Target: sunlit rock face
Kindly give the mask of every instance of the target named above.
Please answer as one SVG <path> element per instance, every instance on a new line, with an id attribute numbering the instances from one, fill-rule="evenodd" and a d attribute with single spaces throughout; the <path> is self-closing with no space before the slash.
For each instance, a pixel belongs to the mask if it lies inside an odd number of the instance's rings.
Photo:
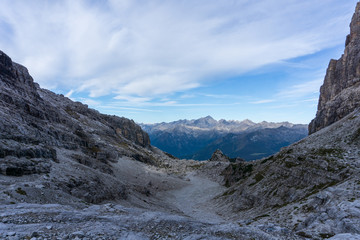
<path id="1" fill-rule="evenodd" d="M 324 82 L 320 90 L 320 96 L 318 106 L 318 110 L 315 119 L 309 124 L 309 135 L 341 119 L 358 107 L 360 106 L 360 3 L 358 3 L 350 25 L 350 33 L 347 37 L 346 40 L 344 53 L 339 60 L 331 60 L 328 67 Z"/>

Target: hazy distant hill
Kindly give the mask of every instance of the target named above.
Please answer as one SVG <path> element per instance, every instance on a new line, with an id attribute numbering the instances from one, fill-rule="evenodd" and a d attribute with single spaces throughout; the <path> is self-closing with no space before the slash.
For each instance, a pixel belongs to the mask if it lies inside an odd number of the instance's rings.
<path id="1" fill-rule="evenodd" d="M 287 146 L 302 139 L 307 135 L 307 131 L 305 127 L 301 125 L 302 126 L 286 127 L 282 126 L 278 128 L 267 128 L 248 131 L 241 133 L 230 133 L 212 142 L 205 147 L 193 154 L 192 158 L 197 160 L 202 159 L 209 159 L 211 155 L 216 149 L 220 149 L 231 158 L 240 157 L 246 160 L 253 160 L 265 157 L 278 152 L 282 147 Z"/>
<path id="2" fill-rule="evenodd" d="M 248 160 L 252 160 L 273 154 L 281 148 L 297 141 L 303 138 L 307 135 L 307 125 L 295 124 L 287 122 L 276 123 L 268 122 L 255 123 L 249 120 L 239 121 L 232 120 L 228 121 L 223 119 L 218 121 L 209 116 L 203 118 L 192 120 L 181 120 L 169 123 L 139 124 L 149 135 L 153 145 L 180 158 L 186 158 L 200 160 L 209 159 L 214 151 L 219 148 L 226 154 L 231 157 L 240 157 Z"/>

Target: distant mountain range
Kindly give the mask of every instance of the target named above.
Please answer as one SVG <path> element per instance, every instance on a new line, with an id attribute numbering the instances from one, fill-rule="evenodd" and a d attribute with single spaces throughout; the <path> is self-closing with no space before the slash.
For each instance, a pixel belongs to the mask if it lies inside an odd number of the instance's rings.
<path id="1" fill-rule="evenodd" d="M 227 120 L 222 119 L 218 121 L 209 116 L 198 119 L 190 120 L 181 120 L 168 123 L 144 124 L 139 124 L 149 135 L 153 145 L 179 158 L 183 158 L 199 160 L 205 160 L 210 158 L 212 153 L 217 149 L 221 150 L 227 155 L 232 158 L 239 157 L 248 160 L 253 160 L 271 155 L 279 151 L 281 147 L 287 146 L 307 136 L 308 131 L 307 125 L 299 124 L 294 124 L 287 122 L 274 123 L 265 121 L 258 123 L 253 122 L 247 119 L 243 121 Z"/>

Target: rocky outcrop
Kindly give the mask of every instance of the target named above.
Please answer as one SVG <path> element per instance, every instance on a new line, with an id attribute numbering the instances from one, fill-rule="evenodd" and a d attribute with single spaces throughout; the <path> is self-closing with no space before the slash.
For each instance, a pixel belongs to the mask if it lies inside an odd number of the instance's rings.
<path id="1" fill-rule="evenodd" d="M 360 106 L 360 3 L 358 3 L 350 25 L 350 34 L 346 37 L 345 49 L 344 53 L 339 60 L 331 60 L 328 67 L 323 85 L 320 90 L 320 95 L 316 117 L 309 125 L 309 135 L 341 119 L 353 111 Z"/>
<path id="2" fill-rule="evenodd" d="M 30 151 L 24 150 L 24 146 L 16 146 L 19 144 L 27 144 L 31 143 L 35 145 L 35 152 L 41 151 L 37 146 L 43 145 L 42 148 L 61 147 L 68 149 L 76 149 L 80 147 L 84 149 L 88 149 L 99 148 L 97 155 L 105 148 L 105 144 L 100 142 L 94 138 L 94 134 L 111 139 L 111 142 L 120 144 L 127 141 L 145 147 L 150 147 L 150 141 L 148 136 L 134 121 L 123 118 L 101 114 L 95 110 L 89 108 L 85 105 L 78 102 L 74 102 L 64 96 L 55 94 L 50 91 L 41 88 L 35 83 L 25 67 L 15 63 L 4 53 L 0 51 L 0 101 L 1 113 L 0 126 L 2 130 L 0 134 L 2 141 L 14 141 L 18 144 L 10 144 L 8 148 L 5 144 L 0 144 L 0 157 L 13 156 L 22 157 L 31 156 Z M 84 129 L 92 128 L 92 135 Z"/>
<path id="3" fill-rule="evenodd" d="M 224 154 L 223 153 L 220 149 L 217 149 L 212 155 L 210 159 L 209 160 L 209 161 L 224 162 L 229 162 L 229 157 L 228 157 Z"/>

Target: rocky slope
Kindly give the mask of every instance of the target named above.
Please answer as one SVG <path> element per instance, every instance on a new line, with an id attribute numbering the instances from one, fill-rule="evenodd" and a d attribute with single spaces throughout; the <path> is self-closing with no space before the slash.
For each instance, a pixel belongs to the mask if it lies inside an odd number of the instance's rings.
<path id="1" fill-rule="evenodd" d="M 351 25 L 351 33 L 348 38 L 344 55 L 339 61 L 331 61 L 321 92 L 317 117 L 309 126 L 311 135 L 304 139 L 288 147 L 283 148 L 280 152 L 270 157 L 249 163 L 245 162 L 231 163 L 222 173 L 228 190 L 216 200 L 221 213 L 232 214 L 232 219 L 243 219 L 243 224 L 250 225 L 271 222 L 280 224 L 294 231 L 299 236 L 315 239 L 323 239 L 335 236 L 334 239 L 342 239 L 346 236 L 350 239 L 359 239 L 360 229 L 360 109 L 359 104 L 360 89 L 358 83 L 357 70 L 359 63 L 357 45 L 360 40 L 358 31 L 360 24 L 360 3 L 358 3 Z"/>
<path id="2" fill-rule="evenodd" d="M 107 174 L 114 178 L 114 172 L 111 166 L 120 157 L 128 157 L 140 161 L 156 165 L 156 155 L 152 150 L 148 136 L 140 127 L 130 120 L 113 116 L 104 115 L 78 102 L 74 102 L 62 96 L 40 88 L 33 81 L 26 68 L 18 64 L 12 62 L 8 56 L 0 51 L 0 116 L 0 159 L 0 173 L 9 176 L 18 176 L 40 174 L 49 174 L 54 169 L 62 164 L 61 159 L 70 159 L 95 174 L 87 179 L 82 179 L 75 175 L 69 183 L 67 177 L 52 179 L 65 193 L 79 197 L 89 202 L 99 202 L 104 200 L 125 197 L 125 186 L 117 181 L 109 182 L 101 173 Z M 72 169 L 65 169 L 63 175 L 65 176 Z"/>
<path id="3" fill-rule="evenodd" d="M 345 118 L 315 133 L 301 141 L 283 149 L 278 153 L 268 158 L 251 162 L 232 163 L 221 173 L 225 178 L 225 185 L 229 187 L 227 191 L 216 200 L 221 212 L 233 215 L 233 219 L 244 219 L 243 224 L 256 224 L 269 222 L 280 223 L 295 231 L 301 236 L 308 236 L 321 239 L 321 236 L 332 236 L 339 233 L 349 232 L 360 234 L 360 181 L 360 149 L 360 111 L 356 110 Z"/>
<path id="4" fill-rule="evenodd" d="M 329 64 L 326 74 L 324 82 L 320 90 L 320 95 L 316 117 L 309 125 L 309 134 L 313 133 L 341 119 L 353 111 L 360 106 L 360 37 L 360 14 L 359 10 L 360 6 L 358 3 L 350 25 L 350 33 L 346 39 L 344 54 L 337 60 L 332 59 Z"/>
<path id="5" fill-rule="evenodd" d="M 207 116 L 196 120 L 181 120 L 168 123 L 146 124 L 140 124 L 143 129 L 149 134 L 152 144 L 157 147 L 179 158 L 202 160 L 210 159 L 212 152 L 219 148 L 226 154 L 233 158 L 240 157 L 249 160 L 253 160 L 270 155 L 280 150 L 280 148 L 295 142 L 307 136 L 307 125 L 293 124 L 286 122 L 277 123 L 265 122 L 255 123 L 249 120 L 239 121 L 229 120 L 221 120 L 217 121 L 211 117 Z"/>

